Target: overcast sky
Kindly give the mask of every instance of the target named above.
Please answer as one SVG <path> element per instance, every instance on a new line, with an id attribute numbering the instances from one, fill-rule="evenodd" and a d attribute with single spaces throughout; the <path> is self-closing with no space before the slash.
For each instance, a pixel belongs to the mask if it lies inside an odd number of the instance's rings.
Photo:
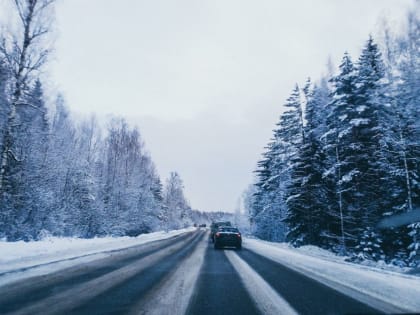
<path id="1" fill-rule="evenodd" d="M 121 115 L 140 127 L 143 137 L 162 178 L 166 178 L 170 171 L 178 171 L 184 181 L 187 197 L 194 208 L 207 211 L 220 210 L 233 211 L 242 192 L 253 180 L 253 171 L 282 109 L 282 105 L 296 82 L 302 85 L 308 76 L 317 79 L 325 72 L 328 56 L 337 65 L 346 49 L 356 59 L 369 33 L 375 34 L 380 27 L 380 16 L 388 17 L 392 26 L 396 27 L 408 8 L 413 6 L 414 0 L 289 0 L 147 0 L 61 0 L 57 6 L 57 21 L 58 33 L 54 60 L 50 66 L 51 79 L 63 93 L 71 110 L 79 114 L 98 113 L 100 117 L 109 114 Z"/>

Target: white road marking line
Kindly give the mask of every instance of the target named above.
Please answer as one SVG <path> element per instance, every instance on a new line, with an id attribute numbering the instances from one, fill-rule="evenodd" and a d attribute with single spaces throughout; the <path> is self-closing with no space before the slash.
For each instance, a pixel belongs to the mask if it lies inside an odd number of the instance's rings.
<path id="1" fill-rule="evenodd" d="M 285 267 L 293 270 L 326 286 L 351 298 L 387 314 L 390 313 L 414 313 L 418 310 L 409 305 L 404 305 L 398 304 L 399 300 L 397 299 L 386 299 L 386 296 L 391 296 L 389 293 L 385 296 L 378 293 L 363 289 L 363 286 L 358 286 L 349 282 L 345 283 L 338 278 L 334 278 L 334 275 L 330 275 L 319 268 L 309 268 L 308 266 L 296 264 L 282 252 L 287 250 L 274 247 L 275 250 L 273 252 L 273 246 L 269 245 L 263 244 L 264 248 L 269 248 L 271 251 L 266 251 L 254 245 L 250 248 L 248 245 L 247 249 L 280 264 Z M 313 266 L 316 266 L 321 258 L 312 257 L 307 257 L 313 262 Z M 393 289 L 382 287 L 383 292 L 388 291 L 395 295 Z M 335 268 L 334 264 L 341 264 L 325 261 L 331 268 Z M 296 253 L 292 255 L 304 255 Z"/>
<path id="2" fill-rule="evenodd" d="M 259 309 L 263 314 L 282 315 L 298 315 L 297 311 L 285 300 L 255 271 L 242 259 L 233 251 L 226 249 L 225 253 L 227 257 L 237 271 L 247 290 L 254 300 L 254 301 Z"/>

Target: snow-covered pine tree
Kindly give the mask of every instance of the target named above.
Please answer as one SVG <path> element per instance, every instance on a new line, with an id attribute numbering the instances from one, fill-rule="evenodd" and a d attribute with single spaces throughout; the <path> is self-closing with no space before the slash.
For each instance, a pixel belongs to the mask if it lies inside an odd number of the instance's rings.
<path id="1" fill-rule="evenodd" d="M 258 236 L 268 239 L 272 238 L 272 220 L 276 221 L 275 205 L 287 205 L 289 209 L 290 236 L 299 241 L 298 235 L 310 235 L 305 228 L 305 220 L 298 216 L 309 212 L 306 206 L 310 180 L 318 171 L 308 171 L 312 161 L 322 161 L 317 166 L 323 173 L 318 187 L 322 192 L 321 213 L 313 217 L 313 222 L 320 225 L 321 245 L 344 254 L 348 253 L 359 259 L 383 259 L 385 255 L 399 262 L 407 259 L 409 248 L 412 266 L 417 264 L 420 250 L 420 223 L 414 223 L 407 227 L 378 230 L 376 225 L 385 216 L 420 208 L 419 160 L 420 154 L 419 141 L 420 137 L 419 96 L 418 90 L 420 73 L 418 48 L 420 28 L 418 17 L 413 12 L 409 18 L 408 32 L 397 40 L 395 51 L 387 50 L 388 70 L 386 74 L 380 51 L 373 39 L 369 37 L 355 68 L 348 54 L 344 56 L 338 75 L 332 78 L 332 93 L 328 96 L 328 85 L 323 79 L 320 93 L 314 91 L 312 97 L 317 104 L 329 104 L 325 107 L 317 107 L 318 128 L 311 134 L 312 111 L 306 109 L 305 113 L 307 125 L 299 130 L 303 116 L 289 111 L 283 115 L 273 138 L 267 147 L 257 171 L 257 182 L 254 186 L 253 195 L 247 198 L 251 221 L 255 227 L 253 232 Z M 299 139 L 319 139 L 319 151 L 305 144 L 315 142 L 309 141 L 299 145 Z M 391 39 L 388 35 L 388 48 L 392 47 Z M 304 210 L 292 212 L 292 208 Z M 326 155 L 317 158 L 317 153 Z M 292 121 L 290 128 L 285 127 Z"/>
<path id="2" fill-rule="evenodd" d="M 366 236 L 379 235 L 375 229 L 378 222 L 389 203 L 384 195 L 389 187 L 385 181 L 389 167 L 389 157 L 386 153 L 389 144 L 388 139 L 393 130 L 384 124 L 389 118 L 389 102 L 384 93 L 384 68 L 379 49 L 370 37 L 360 56 L 357 69 L 353 65 L 349 56 L 345 55 L 340 66 L 340 74 L 332 80 L 334 87 L 332 95 L 333 99 L 329 106 L 330 112 L 327 122 L 328 130 L 324 136 L 327 140 L 326 150 L 331 160 L 330 166 L 325 173 L 330 179 L 335 187 L 337 195 L 337 216 L 336 233 L 340 242 L 341 251 L 345 252 L 346 248 L 350 247 L 351 251 L 356 251 L 359 257 L 373 258 L 377 259 L 382 256 L 381 237 L 377 236 L 377 243 L 371 240 L 366 243 Z"/>
<path id="3" fill-rule="evenodd" d="M 287 236 L 288 240 L 296 246 L 308 244 L 319 245 L 323 245 L 323 240 L 322 236 L 326 234 L 326 230 L 328 225 L 326 192 L 322 178 L 324 154 L 322 148 L 319 135 L 322 131 L 323 116 L 323 112 L 325 98 L 321 90 L 315 87 L 311 91 L 310 84 L 309 80 L 303 90 L 306 104 L 305 109 L 305 117 L 304 136 L 302 144 L 298 147 L 298 151 L 291 161 L 291 179 L 288 189 L 288 197 L 287 201 L 288 215 L 286 221 L 290 230 Z"/>
<path id="4" fill-rule="evenodd" d="M 270 144 L 266 147 L 266 151 L 262 154 L 263 158 L 257 162 L 257 169 L 255 172 L 257 176 L 257 179 L 255 183 L 255 189 L 253 192 L 252 198 L 249 200 L 253 203 L 250 205 L 249 214 L 250 221 L 252 228 L 252 232 L 257 236 L 263 239 L 266 239 L 262 233 L 265 230 L 260 228 L 264 225 L 261 221 L 264 217 L 258 215 L 263 212 L 267 197 L 267 190 L 266 182 L 270 176 L 270 170 L 269 166 L 271 162 L 270 149 Z"/>
<path id="5" fill-rule="evenodd" d="M 398 167 L 399 172 L 395 172 L 399 177 L 398 185 L 400 189 L 399 203 L 394 206 L 401 211 L 412 211 L 415 209 L 420 209 L 420 139 L 420 98 L 419 88 L 420 80 L 420 57 L 419 53 L 420 45 L 420 20 L 418 15 L 414 12 L 410 12 L 407 21 L 407 32 L 397 39 L 396 65 L 394 91 L 396 107 L 396 111 L 398 114 L 398 138 L 396 150 L 399 154 Z M 408 232 L 411 239 L 408 246 L 410 263 L 414 265 L 420 264 L 420 223 L 413 223 L 408 228 Z M 401 247 L 406 245 L 405 241 L 401 241 Z M 402 252 L 405 248 L 398 248 Z"/>
<path id="6" fill-rule="evenodd" d="M 284 106 L 286 110 L 281 116 L 278 126 L 279 127 L 275 133 L 275 137 L 282 139 L 285 143 L 289 143 L 290 145 L 288 154 L 291 156 L 296 153 L 298 147 L 303 141 L 304 135 L 303 114 L 303 110 L 301 100 L 301 92 L 299 86 L 296 84 L 290 96 L 287 100 Z"/>
<path id="7" fill-rule="evenodd" d="M 253 219 L 254 203 L 255 195 L 256 191 L 256 187 L 255 183 L 253 183 L 248 186 L 245 190 L 242 195 L 242 199 L 244 210 L 244 216 L 246 219 L 248 223 L 248 231 L 245 232 L 249 233 L 254 234 L 254 226 L 255 224 Z"/>
<path id="8" fill-rule="evenodd" d="M 378 46 L 374 42 L 370 36 L 359 58 L 355 83 L 356 88 L 354 113 L 356 117 L 351 120 L 353 140 L 352 145 L 354 149 L 351 153 L 349 162 L 354 166 L 352 176 L 355 180 L 356 190 L 352 195 L 352 206 L 356 211 L 356 216 L 359 242 L 356 248 L 357 256 L 378 259 L 383 256 L 382 241 L 379 231 L 375 231 L 377 225 L 384 213 L 388 212 L 392 205 L 389 195 L 391 178 L 389 171 L 391 166 L 389 150 L 391 146 L 390 142 L 393 136 L 393 120 L 390 114 L 390 100 L 386 94 L 385 69 Z M 367 234 L 372 235 L 377 235 L 377 243 L 373 239 L 366 244 L 364 239 Z"/>
<path id="9" fill-rule="evenodd" d="M 355 231 L 356 223 L 352 214 L 353 209 L 350 205 L 352 201 L 351 191 L 355 191 L 352 175 L 356 172 L 353 167 L 347 159 L 352 153 L 352 126 L 350 122 L 357 117 L 355 111 L 351 108 L 355 108 L 355 71 L 353 63 L 348 53 L 345 53 L 339 67 L 340 71 L 339 74 L 331 79 L 332 86 L 331 101 L 327 106 L 328 111 L 328 115 L 326 119 L 326 132 L 322 137 L 324 141 L 324 151 L 328 154 L 327 165 L 324 173 L 324 177 L 327 181 L 327 185 L 332 194 L 330 213 L 331 221 L 329 225 L 329 238 L 333 241 L 335 238 L 337 247 L 333 245 L 333 249 L 343 254 L 346 253 L 347 244 L 356 238 Z"/>
<path id="10" fill-rule="evenodd" d="M 276 125 L 273 138 L 268 145 L 262 159 L 258 162 L 256 190 L 253 200 L 252 223 L 255 235 L 263 239 L 275 241 L 280 241 L 284 240 L 287 232 L 286 224 L 282 221 L 287 217 L 287 207 L 286 202 L 287 186 L 290 180 L 290 164 L 291 158 L 297 153 L 297 148 L 302 141 L 303 133 L 303 117 L 300 90 L 297 84 L 285 104 L 287 110 L 280 116 L 280 120 Z"/>
<path id="11" fill-rule="evenodd" d="M 275 156 L 274 147 L 277 145 L 274 140 L 267 145 L 266 150 L 263 154 L 263 158 L 258 163 L 258 168 L 256 172 L 258 180 L 255 184 L 255 191 L 252 200 L 252 206 L 250 216 L 250 220 L 252 223 L 253 233 L 261 239 L 270 240 L 280 240 L 276 237 L 277 224 L 272 224 L 276 216 L 273 208 L 281 205 L 278 200 L 274 200 L 274 198 L 278 192 L 277 178 L 275 175 L 274 162 Z M 277 215 L 276 221 L 280 224 L 281 217 Z"/>
<path id="12" fill-rule="evenodd" d="M 264 210 L 268 228 L 272 230 L 271 234 L 275 233 L 271 238 L 278 241 L 284 240 L 287 233 L 287 225 L 284 221 L 288 214 L 287 204 L 286 199 L 288 195 L 288 186 L 290 182 L 290 167 L 292 159 L 297 153 L 297 147 L 302 144 L 303 130 L 303 115 L 300 90 L 297 84 L 285 104 L 286 111 L 282 114 L 274 132 L 274 136 L 269 153 L 272 157 L 269 165 L 270 171 L 270 175 L 265 184 L 269 191 Z M 274 224 L 271 222 L 279 222 Z"/>

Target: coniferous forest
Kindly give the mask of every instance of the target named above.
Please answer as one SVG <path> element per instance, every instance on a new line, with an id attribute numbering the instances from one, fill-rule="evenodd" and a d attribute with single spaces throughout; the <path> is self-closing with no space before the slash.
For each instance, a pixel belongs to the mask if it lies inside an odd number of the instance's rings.
<path id="1" fill-rule="evenodd" d="M 263 239 L 274 241 L 286 241 L 295 246 L 316 245 L 343 255 L 348 255 L 352 261 L 381 260 L 401 265 L 417 265 L 420 259 L 420 224 L 417 219 L 405 224 L 384 228 L 381 224 L 382 220 L 403 214 L 418 211 L 420 204 L 420 21 L 414 13 L 410 13 L 406 22 L 406 32 L 396 35 L 385 29 L 381 41 L 377 41 L 370 35 L 357 59 L 345 53 L 337 70 L 315 83 L 308 79 L 302 87 L 296 85 L 284 105 L 285 109 L 274 129 L 273 137 L 267 145 L 256 170 L 256 182 L 246 192 L 245 201 L 254 234 Z"/>

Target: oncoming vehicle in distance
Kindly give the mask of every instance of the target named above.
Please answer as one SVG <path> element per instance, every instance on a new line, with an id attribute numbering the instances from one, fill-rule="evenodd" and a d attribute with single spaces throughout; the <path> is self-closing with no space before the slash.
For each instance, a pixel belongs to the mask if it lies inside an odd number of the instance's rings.
<path id="1" fill-rule="evenodd" d="M 241 234 L 238 229 L 230 226 L 221 226 L 215 234 L 214 239 L 214 248 L 217 249 L 228 246 L 231 247 L 236 247 L 237 249 L 241 249 L 242 247 L 242 238 Z"/>
<path id="2" fill-rule="evenodd" d="M 230 221 L 221 221 L 217 222 L 212 222 L 212 223 L 210 227 L 210 238 L 213 243 L 214 243 L 214 236 L 220 226 L 231 226 L 231 225 Z"/>

